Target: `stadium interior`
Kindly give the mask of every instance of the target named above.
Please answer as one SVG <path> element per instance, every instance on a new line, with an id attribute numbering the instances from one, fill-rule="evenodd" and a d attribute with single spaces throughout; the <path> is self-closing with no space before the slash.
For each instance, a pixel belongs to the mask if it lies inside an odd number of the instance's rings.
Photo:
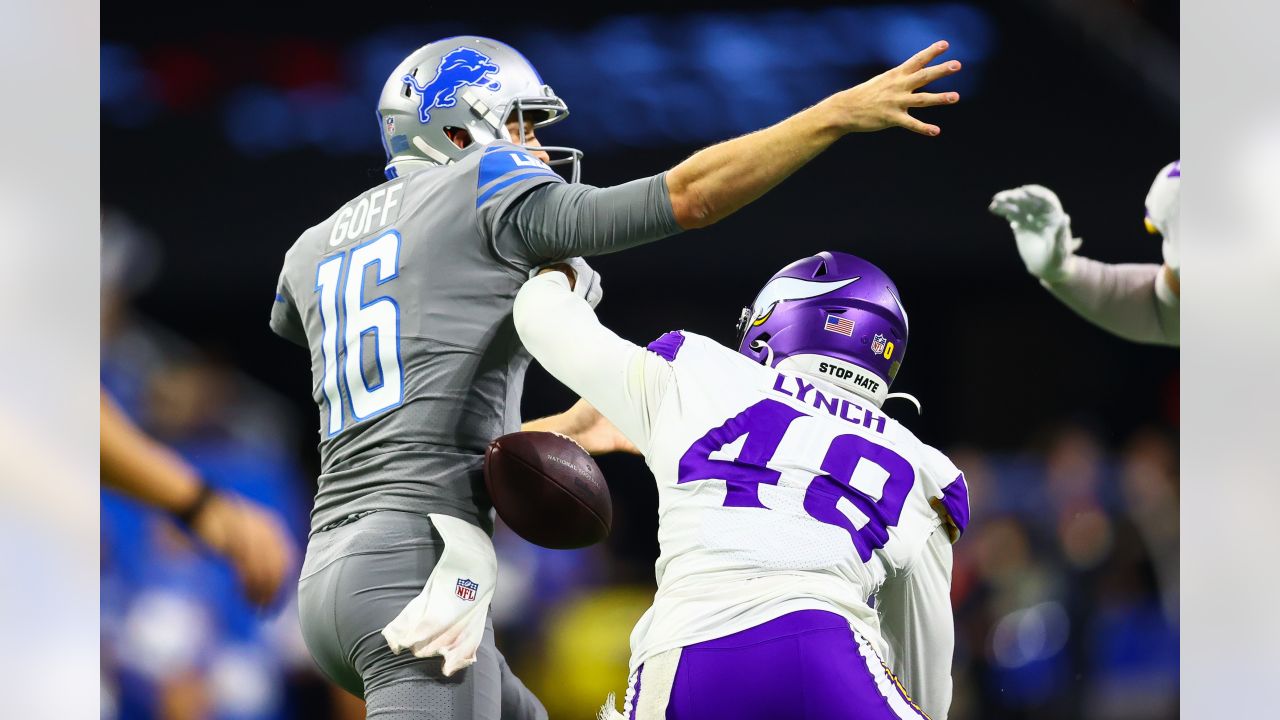
<path id="1" fill-rule="evenodd" d="M 605 280 L 601 321 L 639 344 L 680 328 L 732 344 L 738 311 L 778 266 L 825 249 L 857 253 L 893 275 L 911 319 L 912 344 L 893 388 L 919 397 L 923 411 L 892 401 L 886 409 L 965 470 L 972 504 L 972 530 L 956 545 L 953 596 L 957 636 L 953 720 L 1162 720 L 1178 716 L 1179 419 L 1177 349 L 1128 343 L 1076 317 L 1026 274 L 1004 222 L 986 212 L 994 191 L 1036 181 L 1059 192 L 1087 256 L 1110 262 L 1159 262 L 1160 245 L 1143 227 L 1143 199 L 1155 171 L 1178 156 L 1178 4 L 1146 1 L 777 3 L 730 1 L 679 4 L 603 3 L 565 15 L 552 6 L 433 19 L 430 7 L 407 23 L 376 7 L 356 14 L 205 11 L 196 22 L 174 9 L 103 8 L 101 58 L 103 383 L 142 427 L 183 454 L 214 482 L 280 511 L 303 548 L 318 462 L 306 353 L 270 333 L 267 314 L 284 252 L 302 231 L 384 176 L 374 103 L 388 71 L 416 46 L 458 33 L 488 35 L 519 47 L 571 108 L 568 119 L 539 133 L 544 143 L 582 148 L 584 182 L 603 187 L 661 171 L 704 145 L 764 126 L 900 62 L 918 47 L 945 37 L 966 71 L 946 83 L 964 98 L 956 108 L 919 114 L 944 130 L 933 140 L 899 130 L 848 137 L 753 206 L 708 229 L 592 261 Z M 361 702 L 325 683 L 301 643 L 292 588 L 265 612 L 242 600 L 229 567 L 199 549 L 165 517 L 104 490 L 102 512 L 103 717 L 262 720 L 363 718 Z M 583 550 L 547 551 L 498 528 L 501 587 L 493 608 L 499 646 L 556 719 L 590 718 L 608 693 L 625 689 L 629 630 L 653 597 L 657 493 L 640 457 L 599 458 L 613 494 L 614 526 L 608 541 Z M 528 376 L 523 409 L 528 419 L 561 410 L 575 397 L 536 366 Z"/>

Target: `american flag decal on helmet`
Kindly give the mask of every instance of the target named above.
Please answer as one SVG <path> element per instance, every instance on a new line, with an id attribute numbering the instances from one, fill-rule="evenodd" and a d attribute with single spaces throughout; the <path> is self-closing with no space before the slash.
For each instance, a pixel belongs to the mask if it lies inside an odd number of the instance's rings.
<path id="1" fill-rule="evenodd" d="M 838 315 L 828 314 L 824 326 L 824 330 L 841 334 L 847 336 L 851 336 L 854 330 L 854 322 L 850 319 Z"/>
<path id="2" fill-rule="evenodd" d="M 477 596 L 478 584 L 469 579 L 464 579 L 460 578 L 457 582 L 455 590 L 457 597 L 465 601 L 474 601 Z"/>

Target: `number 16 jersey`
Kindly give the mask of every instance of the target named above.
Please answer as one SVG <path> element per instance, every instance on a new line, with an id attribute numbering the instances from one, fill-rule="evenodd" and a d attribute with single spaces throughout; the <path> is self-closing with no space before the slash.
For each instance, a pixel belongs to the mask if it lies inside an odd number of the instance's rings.
<path id="1" fill-rule="evenodd" d="M 476 145 L 455 164 L 427 167 L 365 191 L 301 235 L 286 254 L 271 314 L 271 330 L 309 349 L 313 395 L 318 410 L 321 471 L 312 519 L 313 532 L 368 512 L 385 509 L 451 515 L 491 530 L 491 510 L 482 479 L 483 452 L 491 440 L 520 427 L 520 398 L 529 358 L 513 329 L 512 301 L 531 268 L 549 261 L 605 253 L 678 232 L 662 175 L 606 189 L 566 183 L 541 161 L 514 144 Z"/>

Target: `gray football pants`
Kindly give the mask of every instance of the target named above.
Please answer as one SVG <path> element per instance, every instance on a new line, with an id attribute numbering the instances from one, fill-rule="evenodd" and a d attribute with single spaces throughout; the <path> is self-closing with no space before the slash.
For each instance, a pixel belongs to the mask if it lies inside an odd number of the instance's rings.
<path id="1" fill-rule="evenodd" d="M 447 678 L 442 675 L 442 657 L 415 658 L 409 650 L 394 656 L 380 631 L 422 590 L 441 553 L 444 543 L 428 517 L 404 512 L 378 511 L 340 527 L 311 536 L 299 583 L 299 615 L 306 644 L 322 671 L 340 686 L 365 699 L 368 718 L 380 720 L 545 720 L 548 714 L 531 692 L 516 678 L 495 645 L 491 620 L 488 624 L 475 664 Z"/>

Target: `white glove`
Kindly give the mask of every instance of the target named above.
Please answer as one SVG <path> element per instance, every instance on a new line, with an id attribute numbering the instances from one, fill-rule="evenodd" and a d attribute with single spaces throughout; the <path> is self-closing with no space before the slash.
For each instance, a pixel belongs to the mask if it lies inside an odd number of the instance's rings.
<path id="1" fill-rule="evenodd" d="M 997 193 L 988 208 L 991 212 L 1008 220 L 1014 233 L 1018 250 L 1029 273 L 1050 283 L 1056 282 L 1066 277 L 1069 263 L 1082 241 L 1071 236 L 1070 217 L 1064 211 L 1056 194 L 1044 187 L 1037 185 L 1025 185 Z"/>
<path id="2" fill-rule="evenodd" d="M 602 281 L 599 273 L 589 266 L 583 258 L 578 257 L 550 263 L 537 267 L 530 271 L 529 278 L 535 277 L 545 269 L 560 265 L 567 265 L 573 270 L 575 277 L 572 283 L 574 294 L 586 301 L 593 310 L 597 307 L 603 297 Z"/>

